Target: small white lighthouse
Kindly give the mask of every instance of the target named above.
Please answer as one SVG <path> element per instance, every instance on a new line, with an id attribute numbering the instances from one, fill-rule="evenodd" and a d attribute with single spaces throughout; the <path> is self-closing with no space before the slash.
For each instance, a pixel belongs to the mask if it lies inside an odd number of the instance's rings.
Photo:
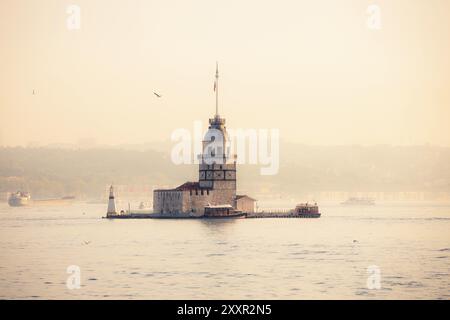
<path id="1" fill-rule="evenodd" d="M 107 213 L 107 216 L 116 215 L 115 199 L 114 196 L 113 187 L 111 184 L 110 188 L 109 197 Z"/>

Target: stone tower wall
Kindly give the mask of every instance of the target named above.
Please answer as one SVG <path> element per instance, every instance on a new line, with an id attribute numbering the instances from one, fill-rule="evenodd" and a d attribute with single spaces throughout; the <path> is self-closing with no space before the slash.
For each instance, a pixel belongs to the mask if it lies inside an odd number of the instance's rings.
<path id="1" fill-rule="evenodd" d="M 153 198 L 153 211 L 156 213 L 167 213 L 184 212 L 186 209 L 186 204 L 183 200 L 183 192 L 176 190 L 155 190 Z"/>

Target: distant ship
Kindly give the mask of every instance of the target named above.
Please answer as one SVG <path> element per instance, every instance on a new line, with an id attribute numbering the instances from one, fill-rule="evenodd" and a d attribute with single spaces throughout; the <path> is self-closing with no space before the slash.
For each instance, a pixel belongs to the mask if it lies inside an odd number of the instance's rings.
<path id="1" fill-rule="evenodd" d="M 8 200 L 8 204 L 13 207 L 26 206 L 30 204 L 31 198 L 30 194 L 27 192 L 18 191 L 15 193 L 13 193 L 9 195 Z"/>
<path id="2" fill-rule="evenodd" d="M 375 203 L 373 199 L 369 198 L 351 197 L 345 201 L 345 202 L 340 203 L 343 205 L 364 206 L 368 206 L 375 205 Z"/>
<path id="3" fill-rule="evenodd" d="M 17 191 L 16 193 L 12 193 L 8 198 L 8 204 L 13 207 L 16 207 L 32 205 L 58 205 L 69 204 L 75 200 L 75 197 L 71 196 L 67 196 L 60 198 L 32 200 L 30 193 L 21 191 Z"/>

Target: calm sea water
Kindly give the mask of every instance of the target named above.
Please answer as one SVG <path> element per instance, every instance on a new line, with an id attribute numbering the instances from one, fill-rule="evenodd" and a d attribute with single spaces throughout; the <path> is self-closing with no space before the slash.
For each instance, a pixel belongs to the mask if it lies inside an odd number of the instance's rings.
<path id="1" fill-rule="evenodd" d="M 0 298 L 44 299 L 49 298 L 76 299 L 188 299 L 352 299 L 450 299 L 450 206 L 426 204 L 412 205 L 379 205 L 372 207 L 345 207 L 337 205 L 321 205 L 322 218 L 318 219 L 178 220 L 111 220 L 101 219 L 107 205 L 80 204 L 62 207 L 34 207 L 12 208 L 0 203 Z M 81 273 L 81 288 L 69 290 L 65 283 L 68 277 L 67 268 L 71 265 L 79 266 Z M 381 289 L 368 289 L 368 266 L 378 266 L 380 274 Z"/>

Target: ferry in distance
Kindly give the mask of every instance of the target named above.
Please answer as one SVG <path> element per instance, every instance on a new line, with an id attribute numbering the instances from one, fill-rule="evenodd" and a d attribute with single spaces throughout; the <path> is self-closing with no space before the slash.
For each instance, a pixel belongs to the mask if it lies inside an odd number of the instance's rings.
<path id="1" fill-rule="evenodd" d="M 72 196 L 67 196 L 60 198 L 36 199 L 32 200 L 29 192 L 18 191 L 10 194 L 8 198 L 8 204 L 12 207 L 19 207 L 32 205 L 33 206 L 39 206 L 58 205 L 71 204 L 76 198 Z"/>
<path id="2" fill-rule="evenodd" d="M 30 194 L 27 192 L 18 191 L 14 193 L 11 193 L 8 198 L 8 204 L 13 207 L 15 207 L 26 206 L 30 204 L 31 198 Z"/>

